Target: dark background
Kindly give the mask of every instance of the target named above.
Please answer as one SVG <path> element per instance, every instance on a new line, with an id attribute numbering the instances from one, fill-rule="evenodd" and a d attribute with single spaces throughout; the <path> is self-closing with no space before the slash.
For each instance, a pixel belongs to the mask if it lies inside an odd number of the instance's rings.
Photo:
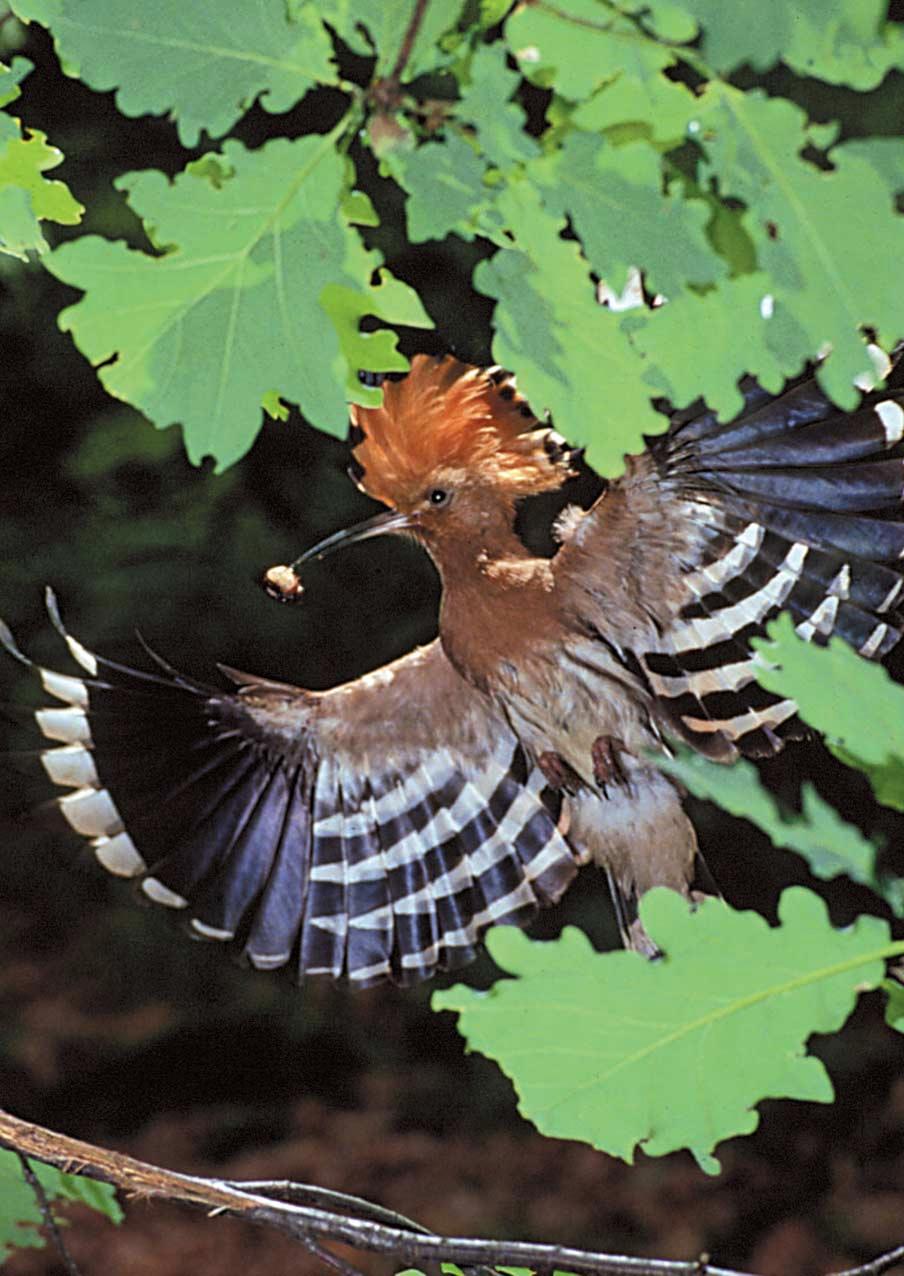
<path id="1" fill-rule="evenodd" d="M 723 1177 L 708 1180 L 685 1153 L 628 1168 L 582 1145 L 543 1139 L 517 1116 L 512 1089 L 493 1065 L 464 1051 L 451 1017 L 428 1012 L 429 988 L 355 993 L 315 980 L 302 989 L 234 966 L 217 948 L 190 943 L 166 915 L 136 905 L 132 890 L 100 873 L 74 840 L 41 832 L 21 815 L 51 794 L 28 755 L 12 757 L 0 770 L 0 1102 L 16 1114 L 177 1169 L 250 1177 L 291 1177 L 372 1197 L 442 1232 L 544 1240 L 676 1259 L 710 1251 L 715 1261 L 764 1273 L 820 1273 L 904 1242 L 904 1094 L 900 1039 L 883 1027 L 878 997 L 867 997 L 841 1038 L 815 1043 L 838 1084 L 836 1106 L 766 1102 L 758 1134 L 723 1146 Z M 179 669 L 211 680 L 215 660 L 316 688 L 352 677 L 433 636 L 439 585 L 427 558 L 400 541 L 371 541 L 310 570 L 305 605 L 280 609 L 255 582 L 264 566 L 291 559 L 316 538 L 374 512 L 345 476 L 347 449 L 299 420 L 267 424 L 249 457 L 220 477 L 188 466 L 177 428 L 160 432 L 107 396 L 54 317 L 77 297 L 39 268 L 0 257 L 0 610 L 30 654 L 68 669 L 42 608 L 42 587 L 56 587 L 68 626 L 91 646 L 125 661 L 142 661 L 135 629 Z M 68 160 L 57 172 L 89 210 L 86 228 L 147 247 L 140 227 L 110 183 L 119 172 L 153 166 L 175 173 L 187 159 L 168 122 L 119 116 L 111 100 L 61 76 L 46 36 L 34 27 L 23 51 L 38 65 L 14 110 L 61 147 Z M 298 1248 L 255 1229 L 181 1210 L 134 1203 L 119 1231 L 98 1216 L 73 1208 L 69 1242 L 85 1273 L 265 1273 L 315 1269 Z M 467 361 L 490 362 L 490 305 L 468 286 L 478 248 L 454 239 L 412 251 L 404 245 L 401 201 L 362 155 L 362 183 L 375 199 L 385 223 L 372 237 L 395 272 L 419 288 L 438 332 L 401 334 L 406 351 L 451 349 Z M 705 804 L 692 806 L 708 862 L 731 902 L 773 915 L 781 887 L 808 879 L 803 863 Z M 892 857 L 903 854 L 902 819 L 873 805 L 867 785 L 814 743 L 798 746 L 762 770 L 773 789 L 793 804 L 802 777 L 810 777 L 847 818 L 886 836 Z M 904 111 L 904 78 L 894 75 L 874 94 L 856 95 L 782 74 L 763 82 L 802 101 L 816 119 L 841 118 L 848 134 L 898 131 Z M 605 885 L 589 870 L 536 933 L 576 921 L 603 947 L 614 942 Z M 248 144 L 331 125 L 339 98 L 324 90 L 286 117 L 253 110 L 235 132 Z M 20 752 L 38 746 L 22 708 L 41 697 L 12 661 L 2 665 L 3 747 Z M 839 923 L 876 906 L 870 894 L 839 882 L 823 890 Z M 7 1264 L 12 1274 L 58 1271 L 53 1254 L 21 1253 Z M 493 977 L 487 959 L 465 974 L 479 983 Z M 541 120 L 544 97 L 533 92 L 524 104 Z"/>

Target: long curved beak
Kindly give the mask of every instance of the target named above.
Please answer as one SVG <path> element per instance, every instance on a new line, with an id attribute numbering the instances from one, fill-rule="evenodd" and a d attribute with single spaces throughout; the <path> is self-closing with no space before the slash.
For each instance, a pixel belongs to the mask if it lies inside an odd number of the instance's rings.
<path id="1" fill-rule="evenodd" d="M 415 518 L 399 512 L 387 510 L 370 519 L 326 537 L 304 553 L 289 566 L 280 565 L 269 568 L 262 576 L 260 583 L 270 596 L 281 602 L 298 602 L 304 594 L 304 588 L 297 570 L 313 558 L 321 558 L 347 545 L 386 533 L 399 532 L 410 529 L 415 525 Z"/>
<path id="2" fill-rule="evenodd" d="M 403 531 L 412 527 L 412 520 L 409 515 L 388 509 L 367 520 L 337 532 L 325 538 L 306 551 L 292 563 L 292 568 L 296 569 L 313 559 L 320 559 L 348 545 L 383 534 Z"/>

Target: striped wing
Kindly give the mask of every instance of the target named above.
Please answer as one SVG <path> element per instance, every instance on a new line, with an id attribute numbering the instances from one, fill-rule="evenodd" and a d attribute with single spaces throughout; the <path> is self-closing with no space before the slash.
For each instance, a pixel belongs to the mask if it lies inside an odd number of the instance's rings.
<path id="1" fill-rule="evenodd" d="M 902 521 L 904 390 L 894 388 L 865 395 L 857 412 L 840 413 L 809 378 L 774 398 L 751 381 L 745 390 L 746 408 L 736 420 L 723 425 L 708 411 L 679 415 L 666 435 L 654 440 L 632 476 L 612 487 L 634 517 L 621 523 L 637 528 L 644 541 L 625 548 L 609 545 L 618 528 L 607 524 L 607 497 L 600 502 L 594 546 L 598 555 L 635 555 L 654 623 L 618 633 L 618 647 L 629 650 L 667 722 L 699 750 L 718 758 L 775 754 L 787 738 L 804 733 L 793 702 L 764 691 L 756 682 L 758 663 L 749 643 L 781 609 L 788 609 L 802 638 L 821 644 L 837 634 L 868 659 L 882 659 L 899 640 L 904 622 L 904 525 Z M 665 540 L 645 533 L 644 513 L 653 508 L 670 531 Z M 902 381 L 900 366 L 888 381 Z"/>
<path id="2" fill-rule="evenodd" d="M 575 856 L 557 829 L 558 803 L 502 718 L 454 672 L 436 643 L 347 686 L 322 694 L 229 672 L 240 688 L 232 694 L 194 683 L 167 668 L 151 673 L 124 668 L 89 652 L 63 630 L 50 595 L 51 613 L 82 672 L 78 678 L 33 666 L 3 626 L 0 642 L 39 676 L 46 691 L 63 705 L 36 711 L 37 726 L 57 745 L 41 755 L 48 777 L 70 791 L 53 804 L 68 826 L 89 839 L 97 861 L 115 875 L 137 878 L 146 897 L 183 913 L 193 937 L 230 942 L 257 968 L 291 967 L 296 975 L 326 973 L 363 987 L 387 978 L 404 985 L 473 959 L 481 933 L 492 923 L 526 924 L 539 906 L 557 899 L 576 871 Z"/>

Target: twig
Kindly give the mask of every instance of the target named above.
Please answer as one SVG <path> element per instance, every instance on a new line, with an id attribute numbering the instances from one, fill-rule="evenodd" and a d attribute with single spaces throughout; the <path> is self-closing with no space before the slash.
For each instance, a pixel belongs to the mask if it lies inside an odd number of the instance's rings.
<path id="1" fill-rule="evenodd" d="M 677 1261 L 608 1254 L 555 1245 L 437 1236 L 413 1222 L 370 1202 L 311 1185 L 272 1180 L 241 1182 L 176 1173 L 48 1130 L 0 1111 L 0 1145 L 67 1171 L 104 1182 L 145 1199 L 161 1199 L 201 1207 L 253 1221 L 287 1234 L 346 1276 L 359 1276 L 354 1266 L 321 1247 L 323 1242 L 342 1242 L 360 1250 L 388 1254 L 408 1265 L 448 1262 L 464 1268 L 525 1266 L 541 1272 L 563 1271 L 594 1276 L 752 1276 L 748 1273 L 712 1266 L 707 1257 L 696 1261 Z M 904 1257 L 904 1245 L 862 1266 L 837 1272 L 833 1276 L 881 1276 Z"/>
<path id="2" fill-rule="evenodd" d="M 430 0 L 415 0 L 411 18 L 404 34 L 397 58 L 389 77 L 390 81 L 398 85 L 411 53 L 428 4 Z"/>
<path id="3" fill-rule="evenodd" d="M 304 1242 L 305 1248 L 315 1257 L 328 1266 L 332 1268 L 343 1276 L 363 1276 L 362 1272 L 352 1264 L 341 1258 L 314 1240 L 309 1239 Z"/>
<path id="4" fill-rule="evenodd" d="M 401 99 L 400 89 L 402 76 L 413 49 L 429 0 L 415 0 L 411 16 L 403 36 L 396 61 L 389 74 L 374 81 L 369 90 L 368 96 L 381 113 L 389 113 L 397 108 Z"/>
<path id="5" fill-rule="evenodd" d="M 56 1249 L 68 1276 L 80 1276 L 79 1270 L 66 1246 L 46 1192 L 25 1154 L 16 1147 L 15 1151 L 21 1165 L 23 1176 L 34 1194 L 44 1225 L 53 1244 Z"/>
<path id="6" fill-rule="evenodd" d="M 832 1274 L 832 1276 L 881 1276 L 898 1263 L 904 1262 L 904 1245 L 903 1245 L 863 1265 Z"/>

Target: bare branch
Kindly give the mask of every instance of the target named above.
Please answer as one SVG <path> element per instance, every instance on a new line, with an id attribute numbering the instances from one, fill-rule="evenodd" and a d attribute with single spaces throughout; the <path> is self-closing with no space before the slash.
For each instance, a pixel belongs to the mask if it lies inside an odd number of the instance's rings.
<path id="1" fill-rule="evenodd" d="M 899 1263 L 904 1262 L 904 1246 L 901 1246 L 863 1265 L 832 1274 L 832 1276 L 881 1276 Z"/>
<path id="2" fill-rule="evenodd" d="M 748 1273 L 712 1266 L 706 1255 L 693 1262 L 614 1255 L 554 1245 L 436 1236 L 417 1223 L 373 1203 L 311 1185 L 268 1180 L 242 1182 L 180 1174 L 48 1130 L 0 1111 L 0 1145 L 69 1172 L 110 1184 L 140 1198 L 179 1202 L 253 1221 L 289 1235 L 344 1276 L 359 1276 L 354 1266 L 323 1247 L 323 1242 L 341 1242 L 363 1251 L 384 1253 L 407 1265 L 446 1262 L 465 1268 L 523 1266 L 544 1272 L 565 1271 L 587 1276 L 752 1276 Z M 860 1267 L 838 1272 L 833 1276 L 880 1276 L 904 1258 L 904 1245 Z"/>

